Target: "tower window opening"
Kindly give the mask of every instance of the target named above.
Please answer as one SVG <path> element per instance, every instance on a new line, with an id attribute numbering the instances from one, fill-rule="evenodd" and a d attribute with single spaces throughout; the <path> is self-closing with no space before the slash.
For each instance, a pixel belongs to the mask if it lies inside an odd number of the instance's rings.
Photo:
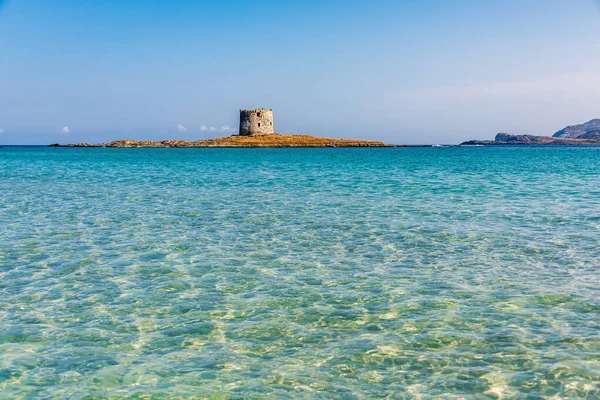
<path id="1" fill-rule="evenodd" d="M 257 117 L 261 117 L 261 113 L 257 113 Z"/>
<path id="2" fill-rule="evenodd" d="M 262 126 L 261 125 L 261 123 L 258 123 L 258 127 Z"/>

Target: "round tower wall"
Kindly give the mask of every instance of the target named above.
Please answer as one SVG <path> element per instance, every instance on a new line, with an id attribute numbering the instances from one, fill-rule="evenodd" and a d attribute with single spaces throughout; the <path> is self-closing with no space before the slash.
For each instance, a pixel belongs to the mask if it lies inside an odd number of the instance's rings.
<path id="1" fill-rule="evenodd" d="M 262 109 L 250 110 L 240 110 L 240 114 L 239 135 L 244 136 L 254 136 L 265 135 L 274 133 L 273 120 L 273 113 L 272 109 L 268 109 L 260 108 Z"/>

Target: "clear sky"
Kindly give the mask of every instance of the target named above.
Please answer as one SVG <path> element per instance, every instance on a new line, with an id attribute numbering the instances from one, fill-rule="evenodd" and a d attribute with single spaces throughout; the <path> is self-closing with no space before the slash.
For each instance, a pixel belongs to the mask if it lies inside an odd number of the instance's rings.
<path id="1" fill-rule="evenodd" d="M 273 107 L 276 132 L 384 140 L 393 143 L 454 143 L 473 138 L 491 138 L 498 132 L 551 134 L 567 125 L 600 117 L 600 8 L 595 0 L 363 0 L 243 1 L 75 0 L 0 0 L 0 144 L 36 144 L 104 141 L 118 139 L 198 139 L 226 135 L 237 129 L 239 108 Z"/>

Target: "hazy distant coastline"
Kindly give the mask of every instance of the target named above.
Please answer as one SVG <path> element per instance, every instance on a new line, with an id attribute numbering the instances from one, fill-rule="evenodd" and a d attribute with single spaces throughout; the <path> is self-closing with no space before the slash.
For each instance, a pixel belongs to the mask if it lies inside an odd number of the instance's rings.
<path id="1" fill-rule="evenodd" d="M 568 126 L 558 131 L 552 136 L 542 136 L 502 133 L 498 133 L 493 140 L 471 140 L 461 143 L 461 145 L 555 145 L 600 145 L 600 119 L 593 119 L 583 124 Z"/>

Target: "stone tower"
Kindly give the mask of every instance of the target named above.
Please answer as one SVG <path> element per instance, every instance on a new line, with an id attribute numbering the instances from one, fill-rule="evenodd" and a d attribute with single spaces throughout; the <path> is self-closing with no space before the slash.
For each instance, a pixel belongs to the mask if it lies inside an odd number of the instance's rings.
<path id="1" fill-rule="evenodd" d="M 268 109 L 261 108 L 253 110 L 240 110 L 239 136 L 257 136 L 270 134 L 274 134 L 273 119 L 273 109 Z"/>

